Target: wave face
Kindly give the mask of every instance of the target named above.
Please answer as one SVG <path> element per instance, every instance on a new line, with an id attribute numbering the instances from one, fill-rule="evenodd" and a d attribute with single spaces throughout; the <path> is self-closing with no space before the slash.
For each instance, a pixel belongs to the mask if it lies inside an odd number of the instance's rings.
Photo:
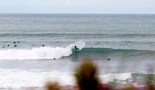
<path id="1" fill-rule="evenodd" d="M 80 49 L 78 50 L 80 50 L 85 47 L 85 42 L 81 40 L 82 41 L 79 41 L 69 45 L 70 46 L 64 47 L 41 47 L 29 49 L 14 49 L 0 50 L 0 59 L 21 59 L 19 60 L 28 59 L 57 59 L 67 56 L 71 55 L 73 53 L 72 51 L 74 48 L 74 46 L 78 46 L 76 47 Z"/>
<path id="2" fill-rule="evenodd" d="M 125 58 L 127 59 L 132 58 L 143 57 L 143 59 L 147 58 L 148 59 L 153 58 L 151 59 L 155 58 L 154 53 L 155 55 L 155 51 L 146 50 L 142 50 L 126 49 L 121 49 L 103 48 L 84 48 L 85 46 L 85 42 L 83 41 L 79 41 L 77 42 L 76 42 L 67 46 L 68 47 L 37 47 L 30 49 L 1 49 L 0 52 L 0 59 L 10 59 L 8 60 L 17 59 L 21 60 L 28 59 L 59 59 L 63 57 L 66 57 L 74 59 L 81 59 L 86 57 L 90 57 L 98 59 L 105 59 L 109 57 L 114 58 Z M 80 52 L 76 52 L 76 49 L 75 51 L 74 46 L 77 46 L 79 48 Z"/>
<path id="3" fill-rule="evenodd" d="M 80 51 L 80 52 L 73 54 L 70 56 L 71 58 L 80 59 L 87 57 L 90 57 L 96 59 L 102 60 L 106 60 L 108 58 L 120 60 L 127 60 L 134 59 L 132 60 L 136 59 L 134 60 L 138 59 L 145 60 L 145 59 L 147 60 L 151 59 L 152 61 L 155 57 L 154 54 L 155 56 L 155 51 L 146 50 L 142 50 L 126 49 L 120 49 L 104 48 L 85 48 Z"/>

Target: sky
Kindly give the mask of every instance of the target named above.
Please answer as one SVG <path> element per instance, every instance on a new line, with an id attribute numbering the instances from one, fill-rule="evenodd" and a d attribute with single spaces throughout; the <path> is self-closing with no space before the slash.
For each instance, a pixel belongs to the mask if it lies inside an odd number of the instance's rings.
<path id="1" fill-rule="evenodd" d="M 155 14 L 155 0 L 0 0 L 0 13 L 87 13 L 85 14 L 89 13 L 113 14 Z"/>

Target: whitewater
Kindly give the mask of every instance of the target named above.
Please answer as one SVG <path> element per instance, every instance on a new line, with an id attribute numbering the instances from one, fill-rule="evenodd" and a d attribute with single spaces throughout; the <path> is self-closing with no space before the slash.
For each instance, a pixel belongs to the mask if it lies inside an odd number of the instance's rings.
<path id="1" fill-rule="evenodd" d="M 24 60 L 27 59 L 57 59 L 67 56 L 72 55 L 70 54 L 75 53 L 72 51 L 76 48 L 73 47 L 75 46 L 80 50 L 85 47 L 85 42 L 81 40 L 79 41 L 74 43 L 69 45 L 70 46 L 64 47 L 44 47 L 34 48 L 27 50 L 29 49 L 25 50 L 27 49 L 14 49 L 0 50 L 0 59 L 11 59 L 9 60 L 14 59 Z"/>
<path id="2" fill-rule="evenodd" d="M 99 71 L 99 77 L 103 83 L 111 83 L 115 82 L 119 86 L 127 85 L 132 83 L 137 86 L 145 84 L 145 78 L 149 75 L 155 73 L 155 62 L 154 64 L 155 56 L 155 15 L 128 15 L 94 14 L 96 15 L 88 14 L 50 14 L 0 14 L 0 88 L 5 89 L 17 89 L 31 87 L 44 87 L 47 81 L 56 81 L 63 85 L 75 85 L 75 80 L 74 75 L 76 66 L 85 58 L 92 58 L 94 62 L 97 66 Z M 78 47 L 79 51 L 74 50 L 76 45 Z"/>

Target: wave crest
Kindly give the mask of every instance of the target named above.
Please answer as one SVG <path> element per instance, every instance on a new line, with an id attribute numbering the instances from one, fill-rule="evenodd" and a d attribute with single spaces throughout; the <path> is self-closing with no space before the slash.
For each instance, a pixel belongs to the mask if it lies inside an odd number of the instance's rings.
<path id="1" fill-rule="evenodd" d="M 72 54 L 72 50 L 75 45 L 80 49 L 78 50 L 80 50 L 85 47 L 85 42 L 81 40 L 79 41 L 74 43 L 69 45 L 70 46 L 64 47 L 45 47 L 33 48 L 29 50 L 25 49 L 14 49 L 0 50 L 0 59 L 21 59 L 19 60 L 28 59 L 58 59 L 63 57 L 68 56 Z"/>

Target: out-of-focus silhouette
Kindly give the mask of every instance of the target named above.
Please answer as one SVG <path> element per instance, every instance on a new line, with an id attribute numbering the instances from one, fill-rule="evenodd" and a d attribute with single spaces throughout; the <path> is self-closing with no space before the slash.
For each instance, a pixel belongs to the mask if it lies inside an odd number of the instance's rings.
<path id="1" fill-rule="evenodd" d="M 56 82 L 48 82 L 46 85 L 47 90 L 60 90 L 60 85 Z"/>
<path id="2" fill-rule="evenodd" d="M 91 59 L 85 59 L 83 60 L 82 61 L 82 62 L 76 70 L 75 75 L 76 80 L 79 87 L 79 90 L 109 90 L 109 89 L 108 85 L 102 85 L 98 77 L 97 67 L 96 66 L 92 61 Z"/>

